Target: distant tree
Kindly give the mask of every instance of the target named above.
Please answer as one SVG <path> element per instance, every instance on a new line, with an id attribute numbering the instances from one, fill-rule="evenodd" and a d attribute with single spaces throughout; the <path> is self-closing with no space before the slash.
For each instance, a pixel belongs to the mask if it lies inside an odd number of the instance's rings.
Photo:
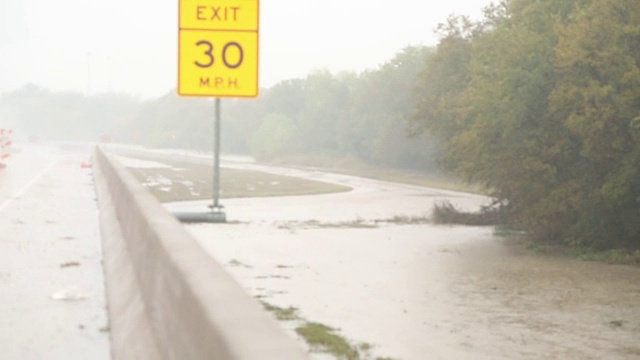
<path id="1" fill-rule="evenodd" d="M 421 47 L 406 47 L 400 51 L 389 61 L 378 68 L 361 74 L 352 91 L 352 99 L 350 108 L 348 142 L 353 154 L 372 164 L 401 168 L 425 168 L 434 169 L 434 151 L 436 142 L 427 136 L 410 137 L 406 121 L 415 105 L 412 95 L 417 85 L 418 76 L 432 52 L 431 48 Z"/>
<path id="2" fill-rule="evenodd" d="M 282 114 L 271 114 L 266 116 L 262 123 L 253 136 L 251 149 L 254 156 L 260 160 L 271 160 L 277 157 L 281 157 L 291 154 L 299 146 L 296 137 L 296 127 L 292 120 L 287 116 Z"/>
<path id="3" fill-rule="evenodd" d="M 128 122 L 136 112 L 139 104 L 138 100 L 129 96 L 120 94 L 107 94 L 88 97 L 80 93 L 70 92 L 52 92 L 33 85 L 27 85 L 22 89 L 6 94 L 0 98 L 2 104 L 12 116 L 13 120 L 19 128 L 27 133 L 44 139 L 65 140 L 98 141 L 105 134 L 116 135 L 118 128 Z"/>
<path id="4" fill-rule="evenodd" d="M 322 153 L 334 155 L 344 154 L 340 143 L 340 130 L 347 117 L 350 100 L 350 90 L 348 84 L 344 81 L 335 77 L 329 72 L 325 70 L 310 73 L 305 80 L 304 87 L 304 107 L 297 120 L 299 132 L 298 136 L 303 146 L 302 151 L 309 153 Z"/>
<path id="5" fill-rule="evenodd" d="M 263 89 L 259 98 L 255 99 L 224 99 L 221 104 L 222 120 L 222 148 L 223 152 L 239 154 L 251 154 L 251 145 L 254 132 L 259 128 L 264 114 L 263 106 L 265 93 L 269 90 Z"/>

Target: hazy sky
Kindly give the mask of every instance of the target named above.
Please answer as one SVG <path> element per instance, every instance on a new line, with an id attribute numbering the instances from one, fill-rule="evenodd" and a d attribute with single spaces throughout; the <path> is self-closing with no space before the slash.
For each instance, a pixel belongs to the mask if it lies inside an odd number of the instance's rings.
<path id="1" fill-rule="evenodd" d="M 56 90 L 71 90 L 94 94 L 111 91 L 128 93 L 146 98 L 161 96 L 177 87 L 178 1 L 152 0 L 0 0 L 0 92 L 11 91 L 30 83 Z M 437 43 L 432 30 L 451 13 L 476 16 L 491 0 L 446 0 L 442 1 L 394 0 L 260 0 L 260 87 L 272 86 L 280 80 L 306 76 L 311 70 L 324 68 L 334 72 L 370 69 L 392 58 L 397 51 L 409 45 L 432 45 Z"/>

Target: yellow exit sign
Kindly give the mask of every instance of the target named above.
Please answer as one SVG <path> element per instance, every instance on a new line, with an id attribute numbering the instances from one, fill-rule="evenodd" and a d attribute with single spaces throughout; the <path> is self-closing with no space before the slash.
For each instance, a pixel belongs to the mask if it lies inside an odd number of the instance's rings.
<path id="1" fill-rule="evenodd" d="M 178 94 L 186 96 L 245 97 L 254 97 L 258 96 L 259 0 L 179 0 L 178 89 Z"/>

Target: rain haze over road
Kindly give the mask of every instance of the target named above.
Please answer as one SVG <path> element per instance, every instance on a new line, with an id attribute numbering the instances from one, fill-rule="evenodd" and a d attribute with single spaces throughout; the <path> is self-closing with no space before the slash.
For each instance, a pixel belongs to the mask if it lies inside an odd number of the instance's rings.
<path id="1" fill-rule="evenodd" d="M 226 158 L 223 167 L 300 178 L 349 187 L 350 191 L 316 195 L 223 199 L 228 224 L 184 224 L 198 242 L 195 252 L 206 260 L 216 259 L 253 298 L 281 308 L 296 308 L 299 318 L 279 324 L 306 346 L 294 330 L 298 320 L 328 325 L 354 345 L 368 344 L 372 358 L 405 360 L 442 359 L 640 359 L 640 268 L 537 253 L 516 238 L 503 235 L 492 226 L 438 226 L 429 219 L 434 204 L 449 202 L 462 210 L 475 211 L 492 201 L 486 196 L 344 175 L 317 168 L 291 168 Z M 201 155 L 198 165 L 211 176 L 208 157 L 213 146 L 213 100 L 177 97 L 178 1 L 0 0 L 0 128 L 13 127 L 11 155 L 0 170 L 0 357 L 4 359 L 58 358 L 101 359 L 110 357 L 110 331 L 106 302 L 96 195 L 89 162 L 95 141 L 144 151 L 162 148 L 155 160 L 119 157 L 128 168 L 162 169 L 162 174 L 183 171 L 165 155 L 189 157 L 192 150 Z M 560 134 L 558 147 L 549 148 L 543 130 L 553 139 L 556 124 L 593 122 L 593 132 L 614 128 L 623 135 L 610 148 L 640 139 L 640 118 L 614 126 L 602 125 L 599 118 L 576 121 L 554 117 L 557 109 L 547 113 L 550 126 L 536 123 L 538 97 L 545 106 L 566 88 L 542 95 L 539 89 L 552 89 L 556 79 L 547 72 L 552 67 L 562 73 L 573 65 L 551 63 L 567 55 L 579 65 L 582 46 L 589 46 L 591 23 L 581 23 L 584 38 L 565 27 L 563 40 L 577 40 L 576 48 L 553 48 L 561 31 L 542 5 L 552 2 L 517 2 L 527 20 L 530 11 L 540 11 L 532 21 L 507 21 L 498 38 L 479 36 L 487 42 L 461 41 L 460 54 L 476 62 L 454 64 L 452 74 L 472 70 L 459 84 L 445 76 L 429 83 L 444 95 L 431 100 L 428 75 L 438 39 L 433 30 L 452 13 L 478 17 L 491 0 L 412 1 L 264 0 L 260 2 L 259 83 L 262 96 L 248 101 L 226 98 L 223 113 L 222 150 L 261 159 L 353 170 L 400 171 L 447 177 L 435 163 L 443 153 L 463 166 L 484 160 L 487 166 L 467 175 L 489 184 L 495 169 L 556 171 L 574 160 L 547 165 L 547 154 L 563 158 L 564 139 L 578 136 L 576 129 Z M 462 151 L 447 153 L 442 143 L 452 139 L 429 133 L 428 112 L 439 104 L 464 106 L 437 110 L 480 120 L 455 139 Z M 205 211 L 212 200 L 163 204 L 171 211 Z M 634 158 L 612 190 L 636 189 Z M 203 179 L 181 179 L 193 198 L 206 193 L 193 187 Z M 535 173 L 515 179 L 533 181 L 542 195 L 547 187 Z M 170 193 L 173 181 L 159 176 L 153 184 Z M 496 66 L 482 63 L 488 55 L 508 53 Z M 541 61 L 535 69 L 512 67 L 523 59 Z M 448 89 L 468 87 L 467 78 L 474 86 L 449 99 Z M 569 146 L 579 164 L 587 148 Z M 90 141 L 90 146 L 59 144 L 51 140 Z M 625 24 L 614 37 L 635 39 Z M 614 82 L 604 85 L 602 94 L 628 85 Z M 409 139 L 407 124 L 426 131 Z M 120 208 L 138 209 L 121 193 Z M 148 224 L 130 216 L 129 230 Z M 459 54 L 453 50 L 441 63 L 455 63 Z M 521 148 L 522 139 L 542 141 L 531 148 Z M 568 97 L 558 109 L 571 109 L 577 102 Z M 488 116 L 480 111 L 501 107 L 505 112 Z M 511 118 L 516 126 L 502 128 L 498 120 Z M 551 199 L 547 204 L 554 220 L 553 205 L 573 210 Z M 622 47 L 602 52 L 616 55 L 627 50 Z M 636 107 L 611 120 L 637 114 Z M 210 78 L 194 77 L 203 89 Z M 612 95 L 611 114 L 621 105 Z M 482 154 L 494 146 L 505 153 Z M 441 125 L 458 124 L 444 115 Z M 519 135 L 502 145 L 506 133 Z M 140 238 L 153 239 L 144 232 L 131 231 Z M 536 161 L 522 161 L 533 155 L 545 155 Z M 581 20 L 580 12 L 569 15 L 571 21 Z M 483 130 L 487 147 L 478 146 Z M 607 136 L 593 136 L 594 145 Z M 633 89 L 622 98 L 634 99 Z M 182 231 L 181 224 L 164 221 Z M 175 315 L 178 306 L 165 307 Z M 468 150 L 467 158 L 453 159 Z M 153 311 L 140 304 L 139 312 Z M 617 150 L 603 156 L 617 157 Z M 554 5 L 571 7 L 559 0 Z"/>

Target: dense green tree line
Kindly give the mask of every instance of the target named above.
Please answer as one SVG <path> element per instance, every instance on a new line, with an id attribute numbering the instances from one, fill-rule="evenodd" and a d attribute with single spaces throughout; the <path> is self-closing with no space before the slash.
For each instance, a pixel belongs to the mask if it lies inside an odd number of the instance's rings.
<path id="1" fill-rule="evenodd" d="M 409 139 L 405 121 L 416 105 L 411 95 L 431 50 L 423 47 L 408 47 L 397 54 L 393 59 L 377 68 L 357 74 L 353 73 L 333 74 L 327 71 L 315 71 L 303 79 L 286 80 L 262 91 L 257 99 L 222 99 L 222 147 L 225 152 L 250 154 L 261 160 L 303 157 L 326 161 L 340 158 L 354 158 L 375 165 L 429 169 L 435 171 L 434 158 L 438 148 L 435 140 L 424 134 Z M 156 99 L 146 101 L 121 95 L 105 95 L 88 97 L 75 93 L 52 93 L 33 86 L 0 97 L 3 111 L 30 132 L 44 138 L 96 140 L 105 133 L 118 142 L 141 144 L 149 147 L 185 148 L 212 151 L 214 104 L 211 99 L 193 98 L 181 98 L 172 93 Z"/>
<path id="2" fill-rule="evenodd" d="M 436 170 L 434 159 L 439 149 L 436 140 L 425 134 L 410 138 L 405 121 L 414 110 L 416 102 L 412 95 L 427 58 L 431 55 L 431 50 L 423 47 L 408 47 L 400 52 L 391 60 L 375 69 L 358 74 L 346 73 L 335 75 L 325 71 L 315 71 L 305 78 L 284 81 L 264 91 L 259 100 L 239 100 L 224 104 L 223 115 L 224 130 L 236 134 L 228 140 L 229 146 L 239 150 L 248 150 L 256 157 L 267 160 L 275 158 L 296 155 L 308 156 L 353 157 L 371 164 L 387 166 Z"/>
<path id="3" fill-rule="evenodd" d="M 640 248 L 640 7 L 637 0 L 510 0 L 487 9 L 483 21 L 473 22 L 463 17 L 452 17 L 441 28 L 442 38 L 427 66 L 417 93 L 420 102 L 412 120 L 413 132 L 429 131 L 441 139 L 445 148 L 443 164 L 468 180 L 485 184 L 504 207 L 509 223 L 530 233 L 533 239 L 599 248 L 616 247 Z"/>

